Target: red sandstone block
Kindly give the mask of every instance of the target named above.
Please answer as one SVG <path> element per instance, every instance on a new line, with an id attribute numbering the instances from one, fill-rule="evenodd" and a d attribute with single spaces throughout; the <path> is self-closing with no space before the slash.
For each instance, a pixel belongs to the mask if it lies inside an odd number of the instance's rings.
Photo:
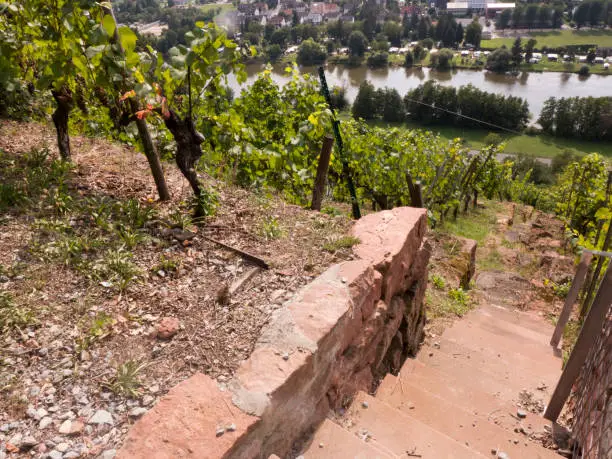
<path id="1" fill-rule="evenodd" d="M 116 459 L 166 459 L 170 457 L 180 458 L 219 458 L 229 451 L 236 440 L 246 433 L 259 419 L 246 414 L 231 404 L 231 393 L 221 391 L 213 380 L 202 374 L 197 374 L 171 389 L 167 395 L 160 400 L 158 404 L 132 427 Z M 217 436 L 217 429 L 230 427 L 235 427 L 235 431 L 224 430 L 223 435 Z"/>
<path id="2" fill-rule="evenodd" d="M 417 254 L 426 230 L 426 210 L 407 207 L 401 207 L 390 210 L 368 215 L 358 220 L 352 230 L 352 234 L 362 241 L 352 250 L 362 259 L 371 261 L 375 267 L 383 276 L 383 294 L 385 301 L 389 302 L 394 295 L 400 292 L 405 278 Z"/>

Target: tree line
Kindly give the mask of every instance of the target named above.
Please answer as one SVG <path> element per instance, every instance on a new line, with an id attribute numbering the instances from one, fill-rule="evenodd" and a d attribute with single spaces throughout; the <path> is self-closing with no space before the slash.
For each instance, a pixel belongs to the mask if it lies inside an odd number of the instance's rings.
<path id="1" fill-rule="evenodd" d="M 528 103 L 522 98 L 511 96 L 504 96 L 480 90 L 472 85 L 461 86 L 458 90 L 454 87 L 443 86 L 433 81 L 429 81 L 408 92 L 403 99 L 396 90 L 391 88 L 375 89 L 371 83 L 365 81 L 361 86 L 352 108 L 353 117 L 369 120 L 378 119 L 389 122 L 396 122 L 409 119 L 424 124 L 440 124 L 482 128 L 481 120 L 501 128 L 516 130 L 523 130 L 529 121 L 529 112 Z"/>
<path id="2" fill-rule="evenodd" d="M 538 121 L 545 133 L 560 137 L 578 138 L 588 140 L 612 140 L 612 97 L 587 97 L 557 98 L 551 97 L 545 102 Z"/>

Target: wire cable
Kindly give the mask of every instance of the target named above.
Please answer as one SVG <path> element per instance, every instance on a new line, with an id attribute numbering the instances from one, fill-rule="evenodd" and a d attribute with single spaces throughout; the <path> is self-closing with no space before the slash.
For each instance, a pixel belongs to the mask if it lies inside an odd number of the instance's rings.
<path id="1" fill-rule="evenodd" d="M 417 100 L 406 97 L 403 98 L 406 100 L 429 107 L 435 109 L 443 111 L 454 115 L 474 121 L 480 123 L 502 130 L 515 134 L 519 135 L 523 135 L 523 133 L 491 123 L 481 120 L 456 112 L 440 107 L 433 105 Z"/>

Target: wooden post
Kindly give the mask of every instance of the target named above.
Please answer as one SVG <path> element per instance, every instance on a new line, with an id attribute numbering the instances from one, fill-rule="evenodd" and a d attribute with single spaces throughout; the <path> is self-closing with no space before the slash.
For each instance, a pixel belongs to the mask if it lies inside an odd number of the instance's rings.
<path id="1" fill-rule="evenodd" d="M 311 209 L 313 210 L 320 211 L 325 189 L 330 160 L 334 139 L 330 136 L 324 136 L 323 143 L 320 154 L 312 197 Z"/>
<path id="2" fill-rule="evenodd" d="M 411 201 L 411 207 L 423 208 L 424 206 L 422 194 L 422 186 L 420 181 L 413 182 L 411 174 L 408 172 L 406 172 L 406 180 L 408 185 Z"/>
<path id="3" fill-rule="evenodd" d="M 612 304 L 612 263 L 607 270 L 596 297 L 583 325 L 578 338 L 569 358 L 544 414 L 545 418 L 555 423 L 571 391 L 573 385 L 596 339 L 601 332 L 604 320 Z"/>
<path id="4" fill-rule="evenodd" d="M 555 330 L 550 341 L 550 345 L 556 348 L 559 343 L 565 327 L 569 319 L 573 306 L 584 283 L 587 271 L 592 258 L 592 254 L 588 252 L 583 252 L 572 283 L 567 295 L 564 306 L 557 322 Z"/>
<path id="5" fill-rule="evenodd" d="M 580 317 L 583 317 L 587 314 L 589 306 L 595 292 L 596 285 L 605 261 L 605 257 L 600 256 L 597 262 L 597 264 L 592 277 L 590 283 L 587 288 L 587 292 L 583 303 L 580 312 Z M 609 227 L 601 250 L 606 253 L 612 241 L 612 218 L 609 223 Z"/>

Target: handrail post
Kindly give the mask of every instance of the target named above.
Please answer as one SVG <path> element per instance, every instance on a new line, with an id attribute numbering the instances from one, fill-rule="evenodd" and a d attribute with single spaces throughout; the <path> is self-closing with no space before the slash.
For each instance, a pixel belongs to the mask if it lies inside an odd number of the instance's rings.
<path id="1" fill-rule="evenodd" d="M 603 322 L 609 309 L 612 304 L 612 262 L 608 267 L 596 296 L 585 320 L 575 345 L 571 353 L 566 365 L 544 414 L 545 418 L 555 423 L 571 391 L 571 389 L 582 368 L 590 350 L 601 331 Z"/>
<path id="2" fill-rule="evenodd" d="M 583 252 L 573 280 L 570 288 L 566 297 L 565 303 L 556 325 L 555 329 L 550 342 L 550 345 L 556 348 L 559 343 L 565 327 L 570 317 L 573 306 L 584 283 L 589 265 L 593 255 L 587 251 Z"/>

